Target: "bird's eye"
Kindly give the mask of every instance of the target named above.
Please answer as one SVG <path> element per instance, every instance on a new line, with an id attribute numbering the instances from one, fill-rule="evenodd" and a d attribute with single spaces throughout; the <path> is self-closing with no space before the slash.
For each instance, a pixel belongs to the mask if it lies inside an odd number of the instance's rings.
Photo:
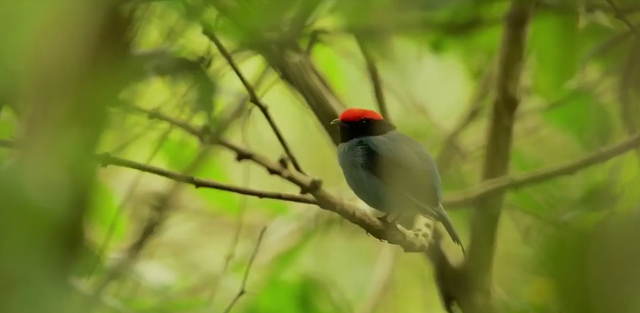
<path id="1" fill-rule="evenodd" d="M 363 125 L 364 124 L 368 123 L 368 120 L 367 119 L 363 119 L 360 121 Z"/>

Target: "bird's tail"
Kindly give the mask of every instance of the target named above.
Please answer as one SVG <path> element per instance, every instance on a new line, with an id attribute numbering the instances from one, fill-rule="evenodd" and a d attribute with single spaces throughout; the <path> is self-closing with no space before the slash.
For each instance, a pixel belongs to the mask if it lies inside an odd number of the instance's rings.
<path id="1" fill-rule="evenodd" d="M 444 209 L 441 204 L 440 204 L 437 210 L 436 210 L 438 217 L 439 222 L 442 223 L 448 233 L 453 241 L 458 245 L 461 247 L 463 254 L 467 255 L 466 254 L 465 250 L 460 237 L 456 231 L 448 215 Z"/>
<path id="2" fill-rule="evenodd" d="M 441 204 L 436 207 L 429 207 L 422 204 L 413 197 L 409 196 L 409 198 L 417 204 L 420 211 L 427 216 L 435 217 L 440 223 L 442 223 L 448 233 L 453 241 L 460 246 L 464 255 L 466 255 L 466 252 L 462 243 L 460 237 L 457 233 L 448 215 Z"/>

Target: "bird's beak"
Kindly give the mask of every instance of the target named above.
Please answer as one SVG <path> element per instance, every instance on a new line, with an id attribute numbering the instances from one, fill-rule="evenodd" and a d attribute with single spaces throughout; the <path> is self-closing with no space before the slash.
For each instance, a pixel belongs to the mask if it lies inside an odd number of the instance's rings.
<path id="1" fill-rule="evenodd" d="M 335 119 L 329 124 L 333 125 L 337 124 L 341 122 L 340 119 Z"/>

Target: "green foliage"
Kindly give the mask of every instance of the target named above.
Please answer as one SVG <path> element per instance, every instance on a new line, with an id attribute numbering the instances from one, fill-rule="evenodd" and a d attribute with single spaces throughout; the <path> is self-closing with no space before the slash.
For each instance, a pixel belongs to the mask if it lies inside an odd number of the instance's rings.
<path id="1" fill-rule="evenodd" d="M 550 126 L 555 127 L 567 133 L 573 137 L 588 151 L 610 143 L 615 131 L 614 117 L 609 109 L 595 97 L 591 91 L 585 90 L 575 90 L 563 98 L 550 109 L 545 112 L 543 116 Z"/>
<path id="2" fill-rule="evenodd" d="M 308 59 L 316 66 L 299 77 L 321 84 L 312 70 L 316 70 L 328 83 L 344 102 L 330 105 L 377 108 L 354 33 L 370 47 L 382 78 L 382 87 L 394 124 L 438 153 L 445 137 L 466 111 L 480 78 L 499 53 L 508 1 L 374 0 L 309 1 L 276 0 L 213 1 L 209 0 L 131 1 L 135 11 L 135 86 L 126 91 L 127 103 L 158 111 L 199 128 L 206 120 L 215 128 L 218 117 L 233 108 L 245 90 L 202 30 L 218 35 L 248 79 L 255 64 L 289 62 L 295 66 L 308 64 L 304 51 L 314 30 L 321 34 Z M 520 111 L 516 123 L 510 161 L 511 172 L 520 173 L 547 168 L 582 156 L 619 141 L 623 137 L 618 88 L 603 84 L 618 83 L 620 69 L 627 69 L 632 35 L 602 0 L 595 5 L 611 24 L 592 19 L 585 25 L 584 1 L 541 2 L 529 30 Z M 503 313 L 595 312 L 586 299 L 593 296 L 594 277 L 599 273 L 615 273 L 616 266 L 593 265 L 600 254 L 590 245 L 603 235 L 599 230 L 612 214 L 622 214 L 631 221 L 640 199 L 635 187 L 640 185 L 640 156 L 637 151 L 568 176 L 509 191 L 504 205 L 522 221 L 508 220 L 500 226 L 496 263 L 496 293 Z M 147 285 L 129 274 L 104 292 L 135 312 L 196 312 L 227 307 L 238 286 L 246 267 L 247 232 L 301 210 L 315 210 L 319 208 L 270 199 L 251 198 L 225 191 L 188 186 L 181 191 L 176 205 L 136 260 L 161 259 L 178 277 L 172 285 L 162 289 Z M 386 279 L 386 289 L 374 297 L 381 300 L 377 310 L 415 307 L 438 297 L 429 288 L 404 279 L 404 275 L 417 276 L 424 265 L 422 254 L 402 255 L 387 278 L 368 266 L 380 245 L 361 231 L 350 229 L 346 220 L 320 214 L 317 221 L 291 219 L 289 232 L 280 240 L 265 241 L 255 262 L 245 294 L 232 311 L 249 313 L 352 312 L 371 285 Z M 102 168 L 85 222 L 89 238 L 80 251 L 74 276 L 99 281 L 112 270 L 106 257 L 129 250 L 152 213 L 147 211 L 150 194 L 166 191 L 164 181 L 148 173 L 128 204 L 136 210 L 119 214 L 120 183 L 129 185 L 131 173 L 117 167 Z M 322 179 L 326 190 L 351 203 L 350 193 L 334 164 L 335 148 L 327 141 L 311 139 L 317 126 L 310 108 L 318 103 L 297 103 L 300 91 L 279 80 L 268 97 L 270 112 L 278 122 L 292 122 L 281 128 L 310 175 Z M 445 193 L 476 186 L 486 154 L 486 129 L 493 111 L 487 107 L 456 140 L 461 149 L 442 178 Z M 230 185 L 279 192 L 297 193 L 299 188 L 282 189 L 275 181 L 288 183 L 254 164 L 247 168 L 222 147 L 217 147 L 192 175 Z M 123 153 L 111 153 L 132 160 L 145 160 L 167 123 L 148 115 L 117 109 L 102 138 L 100 152 L 114 148 L 142 129 L 149 131 Z M 153 165 L 182 173 L 203 149 L 194 136 L 176 128 L 163 143 Z M 283 153 L 261 116 L 251 120 L 242 137 L 261 144 L 258 153 L 272 157 Z M 29 113 L 18 117 L 6 105 L 0 113 L 0 139 L 21 138 L 20 118 L 29 121 Z M 237 246 L 224 277 L 209 277 L 226 263 L 229 235 L 236 231 L 233 219 L 246 208 Z M 2 77 L 0 84 L 0 105 L 15 104 L 19 79 Z M 35 214 L 15 228 L 23 235 L 41 234 L 48 218 Z M 338 281 L 354 288 L 345 293 L 359 299 L 348 299 L 330 285 L 326 269 L 344 266 Z M 466 235 L 468 219 L 484 212 L 461 210 L 452 212 L 455 225 Z M 0 64 L 24 64 L 7 55 L 31 55 L 16 48 L 17 53 L 0 51 Z M 212 307 L 204 296 L 216 282 L 221 282 Z M 224 134 L 225 139 L 239 143 L 237 123 Z M 41 38 L 24 29 L 15 31 L 23 38 Z M 97 251 L 105 236 L 110 236 L 107 251 Z M 0 149 L 0 169 L 5 168 L 7 151 Z M 616 0 L 620 6 L 636 6 L 636 0 Z M 315 236 L 330 231 L 319 223 L 333 224 L 332 236 Z M 48 170 L 38 169 L 38 179 L 47 180 Z M 637 24 L 638 14 L 631 12 L 625 16 Z M 424 312 L 439 307 L 438 303 L 427 303 Z M 492 88 L 485 102 L 490 105 L 495 95 Z M 11 45 L 28 40 L 12 37 Z M 251 168 L 248 182 L 242 171 Z M 412 88 L 410 96 L 397 95 Z M 536 265 L 532 271 L 519 264 Z M 205 206 L 204 213 L 192 209 Z M 615 245 L 615 239 L 601 245 Z M 271 73 L 273 78 L 287 73 Z M 590 266 L 599 270 L 587 273 Z"/>

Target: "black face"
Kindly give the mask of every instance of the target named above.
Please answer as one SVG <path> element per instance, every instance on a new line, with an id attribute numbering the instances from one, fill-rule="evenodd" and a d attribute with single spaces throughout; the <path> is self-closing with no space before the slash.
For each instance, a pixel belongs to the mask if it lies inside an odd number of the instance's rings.
<path id="1" fill-rule="evenodd" d="M 356 138 L 383 135 L 391 131 L 396 129 L 395 126 L 389 123 L 384 120 L 362 119 L 357 121 L 351 122 L 339 122 L 340 138 L 340 142 L 346 142 Z"/>

